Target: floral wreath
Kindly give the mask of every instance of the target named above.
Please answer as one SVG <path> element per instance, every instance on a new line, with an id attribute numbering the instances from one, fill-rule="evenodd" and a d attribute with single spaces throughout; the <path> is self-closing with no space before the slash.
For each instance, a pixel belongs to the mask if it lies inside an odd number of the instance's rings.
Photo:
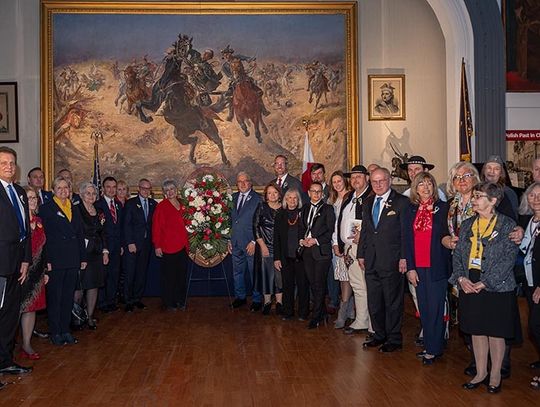
<path id="1" fill-rule="evenodd" d="M 184 220 L 189 239 L 189 255 L 196 264 L 205 267 L 212 267 L 220 263 L 226 256 L 228 252 L 228 242 L 230 238 L 231 227 L 230 210 L 232 206 L 232 200 L 231 189 L 225 177 L 211 168 L 205 167 L 197 170 L 189 177 L 184 186 L 181 196 L 181 202 L 184 212 Z"/>

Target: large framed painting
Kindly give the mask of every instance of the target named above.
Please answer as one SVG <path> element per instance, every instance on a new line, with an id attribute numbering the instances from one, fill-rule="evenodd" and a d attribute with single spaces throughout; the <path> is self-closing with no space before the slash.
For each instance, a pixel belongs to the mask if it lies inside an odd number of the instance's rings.
<path id="1" fill-rule="evenodd" d="M 506 38 L 506 69 L 507 91 L 512 92 L 540 92 L 540 1 L 536 0 L 502 0 L 501 8 Z"/>
<path id="2" fill-rule="evenodd" d="M 290 173 L 297 175 L 301 172 L 305 136 L 307 132 L 315 160 L 326 165 L 328 174 L 337 169 L 347 169 L 358 160 L 357 20 L 357 2 L 146 2 L 55 2 L 42 0 L 42 110 L 43 164 L 50 179 L 61 168 L 71 168 L 75 180 L 90 179 L 93 167 L 94 141 L 90 135 L 97 130 L 103 135 L 99 148 L 101 176 L 113 175 L 133 185 L 143 176 L 158 185 L 166 178 L 182 179 L 201 166 L 212 166 L 234 183 L 238 171 L 248 171 L 256 185 L 263 185 L 274 177 L 272 166 L 274 156 L 280 154 L 288 156 Z"/>
<path id="3" fill-rule="evenodd" d="M 19 142 L 18 128 L 17 82 L 0 82 L 0 143 Z"/>

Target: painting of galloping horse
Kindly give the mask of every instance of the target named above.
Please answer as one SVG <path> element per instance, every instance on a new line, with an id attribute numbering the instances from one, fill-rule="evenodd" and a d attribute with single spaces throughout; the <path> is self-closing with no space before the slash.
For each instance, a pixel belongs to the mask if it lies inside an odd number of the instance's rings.
<path id="1" fill-rule="evenodd" d="M 113 175 L 133 185 L 143 176 L 158 186 L 164 178 L 183 179 L 199 166 L 213 166 L 233 182 L 239 170 L 249 172 L 257 186 L 273 178 L 272 164 L 274 155 L 283 154 L 289 158 L 290 173 L 297 175 L 301 172 L 304 136 L 307 131 L 315 160 L 324 163 L 329 171 L 346 168 L 358 159 L 357 48 L 357 2 L 323 3 L 290 2 L 284 3 L 258 2 L 248 3 L 118 2 L 110 3 L 58 2 L 42 0 L 42 108 L 43 165 L 50 179 L 61 168 L 71 168 L 76 181 L 88 180 L 92 173 L 93 145 L 90 135 L 97 129 L 104 135 L 99 150 L 102 176 Z"/>

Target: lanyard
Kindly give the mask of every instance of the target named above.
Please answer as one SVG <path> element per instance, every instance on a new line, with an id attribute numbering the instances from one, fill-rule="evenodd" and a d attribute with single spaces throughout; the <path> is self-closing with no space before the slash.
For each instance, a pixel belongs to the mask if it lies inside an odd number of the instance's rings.
<path id="1" fill-rule="evenodd" d="M 488 224 L 482 234 L 480 234 L 480 219 L 481 218 L 477 217 L 476 224 L 477 233 L 476 236 L 477 240 L 476 241 L 476 256 L 479 256 L 480 247 L 481 241 L 481 239 L 485 237 L 484 235 L 490 228 L 492 224 L 493 224 L 497 217 L 496 215 L 493 215 L 491 219 L 489 220 Z"/>

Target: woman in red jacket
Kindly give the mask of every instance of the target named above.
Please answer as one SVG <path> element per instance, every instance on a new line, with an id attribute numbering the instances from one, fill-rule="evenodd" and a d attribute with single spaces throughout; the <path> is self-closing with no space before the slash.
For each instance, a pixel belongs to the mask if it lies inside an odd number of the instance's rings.
<path id="1" fill-rule="evenodd" d="M 161 275 L 162 299 L 164 308 L 168 310 L 175 310 L 185 307 L 187 280 L 187 263 L 188 237 L 183 218 L 184 214 L 177 196 L 178 190 L 176 182 L 172 180 L 165 180 L 162 185 L 164 198 L 157 206 L 153 215 L 152 236 L 156 256 L 161 258 Z"/>

